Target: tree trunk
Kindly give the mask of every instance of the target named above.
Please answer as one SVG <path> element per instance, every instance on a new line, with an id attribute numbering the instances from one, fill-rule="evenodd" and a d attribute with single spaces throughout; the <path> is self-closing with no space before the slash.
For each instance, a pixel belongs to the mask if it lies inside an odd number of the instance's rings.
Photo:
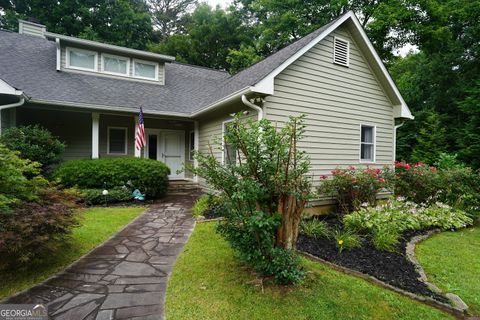
<path id="1" fill-rule="evenodd" d="M 277 230 L 276 241 L 276 246 L 281 247 L 285 249 L 294 249 L 295 247 L 298 236 L 298 232 L 301 216 L 305 207 L 305 200 L 297 201 L 293 195 L 283 195 L 280 199 L 278 206 L 278 212 L 281 216 L 282 220 L 281 224 Z"/>

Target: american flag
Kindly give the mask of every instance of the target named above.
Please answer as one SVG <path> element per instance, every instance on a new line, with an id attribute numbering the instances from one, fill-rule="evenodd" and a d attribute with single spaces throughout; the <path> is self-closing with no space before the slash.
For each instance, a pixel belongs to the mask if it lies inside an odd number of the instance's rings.
<path id="1" fill-rule="evenodd" d="M 144 146 L 145 148 L 145 137 L 144 120 L 142 107 L 140 107 L 139 118 L 138 123 L 138 127 L 136 136 L 135 145 L 137 150 L 141 150 Z"/>

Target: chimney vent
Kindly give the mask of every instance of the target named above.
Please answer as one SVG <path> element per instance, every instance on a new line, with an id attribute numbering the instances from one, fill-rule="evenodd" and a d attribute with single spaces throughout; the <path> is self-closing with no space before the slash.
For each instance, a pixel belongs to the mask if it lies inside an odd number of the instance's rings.
<path id="1" fill-rule="evenodd" d="M 41 37 L 45 38 L 46 26 L 41 24 L 24 20 L 19 20 L 19 33 L 34 36 Z"/>

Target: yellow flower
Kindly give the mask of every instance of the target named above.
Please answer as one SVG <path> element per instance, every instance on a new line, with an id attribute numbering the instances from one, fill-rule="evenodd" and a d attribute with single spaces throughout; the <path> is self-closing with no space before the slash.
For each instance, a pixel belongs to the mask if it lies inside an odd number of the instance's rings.
<path id="1" fill-rule="evenodd" d="M 338 243 L 340 245 L 341 245 L 345 242 L 343 240 L 339 240 Z"/>

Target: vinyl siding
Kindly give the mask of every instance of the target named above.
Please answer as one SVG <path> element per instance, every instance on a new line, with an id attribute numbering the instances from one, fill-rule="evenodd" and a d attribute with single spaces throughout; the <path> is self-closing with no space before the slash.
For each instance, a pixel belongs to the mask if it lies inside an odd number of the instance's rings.
<path id="1" fill-rule="evenodd" d="M 103 53 L 108 54 L 116 55 L 120 57 L 124 57 L 130 59 L 129 68 L 129 76 L 118 76 L 111 74 L 101 73 L 102 67 L 102 52 L 95 50 L 92 50 L 87 47 L 74 46 L 66 45 L 61 45 L 61 66 L 62 70 L 66 70 L 71 71 L 89 74 L 94 74 L 98 76 L 102 76 L 126 80 L 143 82 L 152 83 L 152 82 L 157 83 L 161 85 L 165 85 L 165 64 L 160 62 L 158 66 L 158 81 L 152 80 L 139 79 L 132 76 L 133 74 L 133 58 L 129 57 L 119 54 L 115 54 L 115 52 L 103 52 Z M 91 71 L 93 72 L 79 70 L 75 69 L 71 69 L 67 68 L 66 57 L 66 51 L 67 47 L 73 48 L 77 48 L 85 50 L 93 51 L 97 52 L 97 62 L 98 72 Z M 139 60 L 144 60 L 143 58 Z"/>
<path id="2" fill-rule="evenodd" d="M 66 148 L 63 156 L 64 160 L 81 159 L 87 159 L 91 158 L 91 113 L 71 112 L 56 110 L 49 110 L 41 109 L 37 106 L 31 108 L 21 107 L 17 109 L 17 125 L 23 125 L 38 124 L 48 129 L 56 136 L 66 143 Z"/>
<path id="3" fill-rule="evenodd" d="M 393 161 L 393 132 L 394 128 L 393 107 L 380 84 L 347 29 L 339 28 L 324 39 L 278 75 L 275 79 L 275 94 L 267 98 L 265 105 L 266 118 L 281 125 L 287 121 L 289 116 L 306 115 L 306 129 L 305 138 L 300 142 L 300 147 L 308 152 L 311 158 L 312 172 L 315 184 L 319 182 L 318 175 L 325 174 L 338 167 L 366 165 L 360 162 L 360 124 L 376 126 L 376 161 L 372 166 L 390 165 Z M 333 43 L 334 35 L 350 41 L 350 62 L 349 67 L 333 64 Z"/>

